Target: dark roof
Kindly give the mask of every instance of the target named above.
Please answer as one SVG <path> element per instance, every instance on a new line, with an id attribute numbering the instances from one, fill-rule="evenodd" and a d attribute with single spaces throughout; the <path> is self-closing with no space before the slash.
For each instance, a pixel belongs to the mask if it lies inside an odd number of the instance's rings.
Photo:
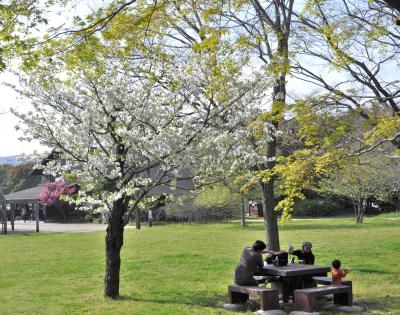
<path id="1" fill-rule="evenodd" d="M 42 160 L 40 164 L 43 166 L 45 166 L 51 161 L 57 159 L 60 155 L 60 153 L 54 150 L 52 150 L 47 157 Z M 36 176 L 43 175 L 43 169 L 37 169 L 35 168 L 31 170 L 31 172 L 27 175 L 32 176 Z"/>
<path id="2" fill-rule="evenodd" d="M 149 195 L 156 195 L 167 194 L 180 195 L 196 188 L 193 181 L 193 176 L 190 171 L 186 170 L 181 170 L 176 176 L 169 172 L 164 175 L 164 172 L 157 168 L 153 168 L 148 171 L 144 171 L 142 174 L 156 180 L 160 177 L 160 183 L 149 191 Z"/>
<path id="3" fill-rule="evenodd" d="M 1 189 L 0 191 L 0 201 L 4 200 L 4 195 Z"/>
<path id="4" fill-rule="evenodd" d="M 147 169 L 140 172 L 143 176 L 147 176 L 153 179 L 158 179 L 161 175 L 161 179 L 159 185 L 151 189 L 148 194 L 151 195 L 171 194 L 178 195 L 183 194 L 188 191 L 196 189 L 193 180 L 193 176 L 189 170 L 181 170 L 177 176 L 173 175 L 169 172 L 164 176 L 163 171 L 156 167 L 152 167 L 154 168 Z M 45 166 L 51 161 L 60 158 L 61 153 L 53 149 L 50 154 L 45 158 L 41 161 L 41 165 Z M 34 169 L 28 174 L 31 176 L 44 175 L 42 169 Z M 174 179 L 176 184 L 177 185 L 173 185 Z"/>
<path id="5" fill-rule="evenodd" d="M 157 186 L 153 188 L 149 191 L 149 195 L 154 195 L 169 194 L 180 195 L 195 189 L 195 187 L 194 183 L 192 179 L 185 179 L 177 178 L 175 186 L 168 183 L 162 184 Z"/>
<path id="6" fill-rule="evenodd" d="M 4 196 L 7 202 L 10 203 L 34 203 L 38 202 L 38 196 L 42 189 L 42 185 L 40 185 L 35 187 L 15 192 Z"/>

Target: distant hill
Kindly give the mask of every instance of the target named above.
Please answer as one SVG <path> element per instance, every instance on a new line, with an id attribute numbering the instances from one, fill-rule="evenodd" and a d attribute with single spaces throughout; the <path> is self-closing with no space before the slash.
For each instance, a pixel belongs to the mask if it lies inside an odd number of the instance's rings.
<path id="1" fill-rule="evenodd" d="M 10 156 L 0 157 L 0 164 L 18 165 L 25 164 L 25 162 L 24 161 L 20 161 L 19 158 L 22 156 L 20 155 L 12 155 L 14 156 Z"/>

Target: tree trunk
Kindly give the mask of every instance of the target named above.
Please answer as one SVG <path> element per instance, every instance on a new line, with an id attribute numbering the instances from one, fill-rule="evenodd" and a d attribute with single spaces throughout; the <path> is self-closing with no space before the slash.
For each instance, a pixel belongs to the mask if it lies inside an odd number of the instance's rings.
<path id="1" fill-rule="evenodd" d="M 266 234 L 267 250 L 278 251 L 280 250 L 278 225 L 277 218 L 277 214 L 275 211 L 275 200 L 274 185 L 275 179 L 273 176 L 266 184 L 260 180 L 259 183 L 262 196 L 263 207 L 264 223 Z M 275 133 L 278 128 L 278 121 L 270 121 L 268 129 L 266 132 L 266 144 L 267 150 L 266 155 L 269 160 L 265 166 L 265 170 L 271 170 L 274 168 L 276 159 L 276 153 L 277 143 Z M 280 114 L 279 103 L 284 103 L 286 94 L 285 75 L 281 74 L 276 79 L 273 89 L 273 99 L 272 112 L 273 116 Z M 281 42 L 279 50 L 280 55 L 285 55 L 286 51 Z"/>
<path id="2" fill-rule="evenodd" d="M 363 222 L 363 221 L 365 214 L 365 210 L 366 209 L 362 210 L 361 214 L 360 223 L 361 225 Z"/>
<path id="3" fill-rule="evenodd" d="M 285 1 L 274 1 L 270 4 L 274 10 L 270 13 L 263 8 L 263 3 L 256 1 L 252 1 L 255 10 L 263 25 L 268 25 L 276 38 L 278 45 L 275 51 L 268 49 L 267 55 L 270 62 L 265 62 L 273 65 L 271 68 L 271 73 L 275 80 L 272 93 L 272 99 L 271 118 L 265 122 L 266 132 L 266 155 L 268 162 L 260 167 L 259 170 L 271 170 L 275 167 L 277 143 L 275 133 L 278 129 L 279 123 L 282 119 L 284 111 L 286 95 L 286 75 L 289 69 L 289 63 L 288 42 L 290 33 L 291 15 L 293 1 L 288 1 L 288 7 Z M 275 212 L 274 177 L 267 183 L 263 183 L 260 179 L 259 184 L 261 190 L 263 207 L 264 221 L 267 245 L 267 250 L 279 250 L 279 239 L 277 219 L 277 213 Z M 265 37 L 265 43 L 269 48 L 272 47 L 269 39 Z"/>
<path id="4" fill-rule="evenodd" d="M 14 225 L 15 221 L 14 223 L 15 217 L 15 209 L 16 205 L 15 204 L 11 204 L 11 215 L 10 217 L 11 221 L 10 219 L 11 223 L 11 230 L 14 231 Z"/>
<path id="5" fill-rule="evenodd" d="M 2 225 L 3 229 L 2 230 L 3 234 L 7 234 L 7 216 L 6 203 L 4 200 L 2 203 L 2 214 L 3 216 L 2 221 Z"/>
<path id="6" fill-rule="evenodd" d="M 140 209 L 137 205 L 135 211 L 135 219 L 136 225 L 136 229 L 140 230 L 141 228 L 141 222 L 140 213 Z"/>
<path id="7" fill-rule="evenodd" d="M 46 203 L 43 208 L 44 223 L 45 222 L 47 222 L 47 207 L 48 207 Z"/>
<path id="8" fill-rule="evenodd" d="M 148 226 L 151 227 L 152 227 L 153 219 L 153 212 L 152 210 L 148 210 Z"/>
<path id="9" fill-rule="evenodd" d="M 67 219 L 66 212 L 64 206 L 65 205 L 58 205 L 56 206 L 58 211 L 62 216 L 65 221 Z"/>
<path id="10" fill-rule="evenodd" d="M 121 259 L 120 258 L 120 252 L 123 245 L 123 233 L 124 231 L 123 216 L 126 211 L 127 205 L 122 200 L 118 200 L 113 203 L 112 211 L 108 223 L 106 234 L 106 261 L 105 284 L 105 297 L 107 297 L 115 299 L 119 297 L 119 280 Z"/>
<path id="11" fill-rule="evenodd" d="M 357 211 L 357 224 L 362 224 L 363 222 L 364 214 L 365 216 L 366 202 L 364 201 L 360 201 L 358 202 Z"/>
<path id="12" fill-rule="evenodd" d="M 245 214 L 246 208 L 247 199 L 242 196 L 242 200 L 241 215 L 241 226 L 244 227 L 246 226 L 245 218 Z"/>
<path id="13" fill-rule="evenodd" d="M 266 231 L 266 240 L 267 250 L 277 251 L 280 250 L 278 225 L 277 218 L 277 214 L 274 209 L 275 208 L 274 193 L 273 181 L 272 180 L 268 183 L 264 183 L 260 182 L 260 188 L 262 195 L 263 210 L 265 231 Z"/>
<path id="14" fill-rule="evenodd" d="M 37 203 L 33 204 L 33 210 L 35 214 L 36 226 L 36 232 L 39 232 L 39 218 L 40 220 L 39 214 L 40 210 L 39 209 L 39 205 L 40 204 Z"/>

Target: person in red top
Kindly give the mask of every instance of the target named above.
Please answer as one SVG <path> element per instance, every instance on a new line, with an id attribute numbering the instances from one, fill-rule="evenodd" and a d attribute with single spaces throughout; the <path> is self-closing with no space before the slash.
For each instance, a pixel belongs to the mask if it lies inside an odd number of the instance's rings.
<path id="1" fill-rule="evenodd" d="M 340 260 L 335 259 L 335 260 L 332 261 L 332 285 L 341 285 L 342 283 L 342 278 L 346 277 L 349 271 L 346 269 L 340 269 L 341 264 Z"/>

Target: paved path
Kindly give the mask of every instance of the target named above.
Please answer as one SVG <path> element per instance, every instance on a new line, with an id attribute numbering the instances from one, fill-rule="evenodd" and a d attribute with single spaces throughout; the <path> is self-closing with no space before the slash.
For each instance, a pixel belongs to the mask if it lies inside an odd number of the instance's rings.
<path id="1" fill-rule="evenodd" d="M 39 226 L 40 232 L 72 232 L 70 233 L 83 232 L 106 231 L 107 224 L 81 223 L 47 223 L 40 220 Z M 26 222 L 17 220 L 19 221 L 15 221 L 15 231 L 20 232 L 32 232 L 36 231 L 36 221 L 28 221 Z M 8 222 L 8 231 L 11 232 L 11 224 L 12 223 Z"/>

